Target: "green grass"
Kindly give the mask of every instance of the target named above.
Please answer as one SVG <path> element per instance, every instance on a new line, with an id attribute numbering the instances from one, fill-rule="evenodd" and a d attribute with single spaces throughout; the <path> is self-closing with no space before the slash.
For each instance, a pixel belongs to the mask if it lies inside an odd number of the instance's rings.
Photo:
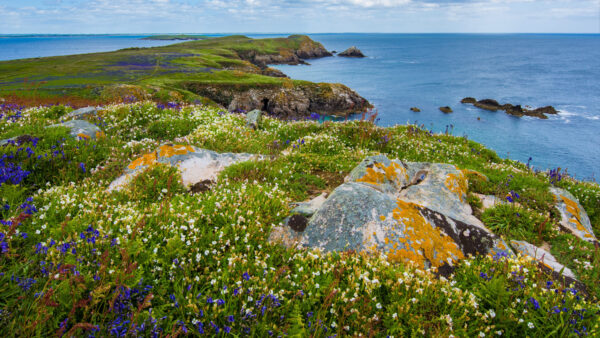
<path id="1" fill-rule="evenodd" d="M 495 336 L 564 337 L 586 330 L 590 337 L 599 335 L 600 255 L 594 246 L 559 231 L 548 194 L 549 182 L 546 175 L 529 171 L 523 164 L 500 158 L 492 151 L 464 138 L 432 133 L 413 126 L 380 127 L 364 121 L 318 123 L 313 121 L 287 122 L 265 117 L 260 129 L 246 128 L 244 116 L 205 106 L 185 106 L 180 109 L 162 109 L 152 102 L 107 105 L 92 121 L 101 125 L 107 139 L 86 142 L 70 139 L 63 128 L 42 128 L 60 120 L 71 108 L 37 108 L 26 110 L 14 124 L 0 120 L 0 138 L 26 133 L 40 138 L 34 150 L 32 158 L 23 150 L 11 161 L 33 172 L 20 184 L 0 185 L 0 219 L 17 223 L 0 227 L 8 251 L 0 254 L 0 334 L 7 336 L 90 335 L 109 336 L 119 329 L 132 336 L 144 327 L 137 335 L 197 335 L 200 327 L 206 335 L 217 336 L 339 336 Z M 272 228 L 290 214 L 290 204 L 332 191 L 365 156 L 381 153 L 402 160 L 450 163 L 485 174 L 488 180 L 469 174 L 469 204 L 480 206 L 473 193 L 492 194 L 502 199 L 512 190 L 522 195 L 515 203 L 487 210 L 480 216 L 486 225 L 507 239 L 524 239 L 536 244 L 546 243 L 557 259 L 573 270 L 590 294 L 584 298 L 525 258 L 476 257 L 462 260 L 453 275 L 446 279 L 408 265 L 390 264 L 382 258 L 351 252 L 324 254 L 309 249 L 287 249 L 267 241 Z M 260 160 L 234 164 L 223 171 L 208 191 L 191 193 L 180 184 L 172 167 L 162 165 L 145 170 L 120 192 L 107 192 L 107 187 L 131 161 L 164 143 L 184 143 L 220 152 L 250 152 L 264 155 Z M 558 182 L 578 197 L 592 219 L 597 234 L 600 206 L 596 202 L 597 184 L 566 179 Z M 64 153 L 50 161 L 36 157 L 59 149 Z M 37 211 L 22 217 L 24 202 L 35 205 Z M 0 155 L 18 151 L 16 147 L 0 147 Z"/>

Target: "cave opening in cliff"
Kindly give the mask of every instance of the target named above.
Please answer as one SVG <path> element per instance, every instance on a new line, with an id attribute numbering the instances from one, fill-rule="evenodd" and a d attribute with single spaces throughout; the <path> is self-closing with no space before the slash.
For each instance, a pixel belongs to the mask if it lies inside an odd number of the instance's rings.
<path id="1" fill-rule="evenodd" d="M 262 105 L 263 103 L 261 110 L 267 112 L 268 112 L 268 108 L 269 100 L 268 98 L 264 98 L 262 101 Z"/>

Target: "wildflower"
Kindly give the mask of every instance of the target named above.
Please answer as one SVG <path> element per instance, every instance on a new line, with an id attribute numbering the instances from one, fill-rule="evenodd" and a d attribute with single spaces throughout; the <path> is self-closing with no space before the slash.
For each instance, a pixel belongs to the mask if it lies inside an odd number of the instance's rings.
<path id="1" fill-rule="evenodd" d="M 527 326 L 531 329 L 535 328 L 534 324 L 530 322 L 528 322 Z"/>
<path id="2" fill-rule="evenodd" d="M 85 165 L 82 161 L 80 164 L 79 162 L 79 166 L 84 174 L 85 172 L 86 174 L 86 170 Z"/>

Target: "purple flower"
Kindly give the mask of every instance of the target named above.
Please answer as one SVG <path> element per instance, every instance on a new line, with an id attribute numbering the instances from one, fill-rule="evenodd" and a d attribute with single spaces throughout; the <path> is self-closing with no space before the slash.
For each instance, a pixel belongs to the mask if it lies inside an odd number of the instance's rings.
<path id="1" fill-rule="evenodd" d="M 86 170 L 85 165 L 82 161 L 80 164 L 79 162 L 79 166 L 84 174 L 85 172 L 86 174 Z"/>

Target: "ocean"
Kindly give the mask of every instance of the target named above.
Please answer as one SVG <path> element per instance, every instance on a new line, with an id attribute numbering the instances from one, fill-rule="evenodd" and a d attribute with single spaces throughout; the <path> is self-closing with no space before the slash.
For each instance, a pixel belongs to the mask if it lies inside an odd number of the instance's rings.
<path id="1" fill-rule="evenodd" d="M 313 39 L 322 43 L 329 50 L 342 51 L 351 46 L 357 46 L 367 57 L 361 59 L 334 57 L 311 60 L 309 66 L 275 66 L 292 78 L 321 82 L 337 82 L 345 84 L 373 103 L 379 118 L 378 124 L 384 126 L 408 123 L 415 123 L 437 132 L 448 130 L 458 136 L 464 136 L 488 146 L 501 156 L 525 162 L 531 157 L 531 164 L 541 170 L 560 167 L 579 179 L 595 179 L 600 173 L 600 35 L 539 34 L 309 34 Z M 141 36 L 123 35 L 105 36 L 66 36 L 0 37 L 0 60 L 106 51 L 130 47 L 146 47 L 164 45 L 174 42 L 138 40 Z M 560 113 L 545 120 L 529 117 L 510 116 L 501 111 L 491 112 L 460 103 L 461 99 L 468 96 L 479 99 L 490 98 L 500 102 L 535 107 L 553 105 Z M 441 106 L 450 106 L 454 112 L 446 115 L 437 109 Z M 286 36 L 281 34 L 247 34 L 252 37 Z M 418 114 L 409 110 L 414 106 L 422 109 Z"/>

